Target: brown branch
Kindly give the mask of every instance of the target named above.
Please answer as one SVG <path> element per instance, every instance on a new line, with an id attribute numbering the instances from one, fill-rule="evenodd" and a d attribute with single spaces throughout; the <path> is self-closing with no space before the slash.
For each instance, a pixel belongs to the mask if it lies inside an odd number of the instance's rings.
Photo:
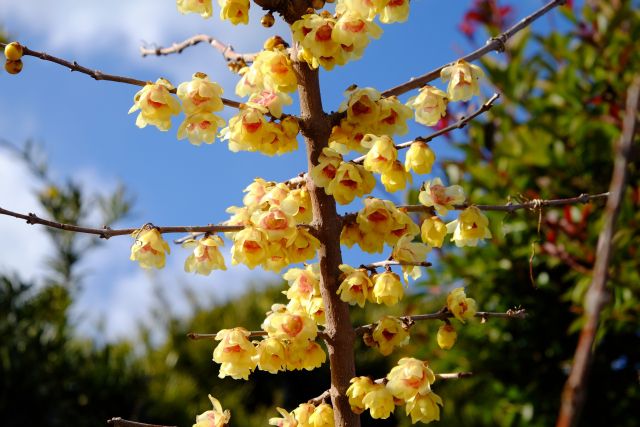
<path id="1" fill-rule="evenodd" d="M 605 208 L 603 226 L 598 239 L 595 264 L 592 281 L 585 297 L 585 307 L 586 321 L 582 329 L 575 353 L 572 369 L 563 389 L 560 412 L 557 420 L 556 427 L 572 427 L 577 425 L 586 399 L 588 381 L 593 361 L 595 340 L 601 312 L 607 302 L 607 293 L 606 288 L 608 277 L 608 271 L 613 248 L 613 238 L 615 230 L 615 224 L 618 217 L 626 186 L 628 166 L 631 161 L 632 146 L 638 126 L 638 111 L 640 107 L 640 75 L 636 77 L 627 92 L 627 101 L 621 138 L 615 149 L 614 167 L 609 188 L 610 195 Z"/>
<path id="2" fill-rule="evenodd" d="M 215 340 L 217 333 L 201 333 L 189 332 L 186 336 L 192 340 Z M 268 332 L 264 331 L 249 331 L 248 339 L 249 338 L 263 337 L 268 336 Z M 317 337 L 322 339 L 326 339 L 327 335 L 322 331 L 318 331 Z"/>
<path id="3" fill-rule="evenodd" d="M 452 313 L 445 308 L 435 313 L 403 316 L 397 318 L 409 326 L 412 326 L 416 321 L 437 320 L 446 320 L 454 317 L 453 313 Z M 511 309 L 504 312 L 476 312 L 474 317 L 479 318 L 484 322 L 489 318 L 514 319 L 525 319 L 527 315 L 526 309 Z M 373 323 L 360 326 L 354 329 L 357 335 L 361 335 L 373 329 L 377 326 L 377 323 Z"/>
<path id="4" fill-rule="evenodd" d="M 359 267 L 367 270 L 374 271 L 378 268 L 384 268 L 392 266 L 408 266 L 431 267 L 432 263 L 425 261 L 412 262 L 406 261 L 399 261 L 391 259 L 385 260 L 376 262 L 369 264 L 364 264 Z"/>
<path id="5" fill-rule="evenodd" d="M 308 401 L 307 403 L 312 404 L 316 406 L 321 405 L 319 404 L 324 403 L 330 399 L 330 390 L 327 390 L 323 392 L 323 393 L 316 397 L 309 400 Z"/>
<path id="6" fill-rule="evenodd" d="M 103 73 L 102 71 L 89 69 L 89 68 L 79 65 L 76 61 L 71 62 L 48 54 L 47 53 L 35 51 L 23 46 L 23 54 L 26 55 L 36 57 L 42 60 L 55 63 L 74 71 L 80 72 L 89 76 L 96 80 L 100 80 L 124 83 L 137 86 L 144 86 L 150 83 L 150 82 L 127 77 Z M 230 99 L 222 98 L 223 104 L 234 108 L 241 108 L 242 103 Z M 6 43 L 0 43 L 0 48 L 4 48 Z M 177 93 L 175 88 L 170 91 L 172 93 Z"/>
<path id="7" fill-rule="evenodd" d="M 169 47 L 158 47 L 154 48 L 144 47 L 140 47 L 140 52 L 143 57 L 151 55 L 159 56 L 182 53 L 186 48 L 194 46 L 200 43 L 206 43 L 208 44 L 221 53 L 225 60 L 232 61 L 242 60 L 246 62 L 252 62 L 258 53 L 239 53 L 235 52 L 232 46 L 223 43 L 211 36 L 204 34 L 200 34 L 189 38 L 179 43 L 174 43 Z"/>
<path id="8" fill-rule="evenodd" d="M 98 228 L 91 228 L 57 222 L 41 218 L 32 213 L 26 215 L 11 211 L 0 207 L 0 215 L 5 215 L 14 217 L 20 219 L 26 220 L 27 224 L 40 224 L 52 228 L 67 231 L 88 234 L 93 234 L 105 239 L 116 236 L 129 235 L 138 230 L 138 228 L 112 229 L 108 227 Z M 161 234 L 170 233 L 201 232 L 203 233 L 208 232 L 234 232 L 242 230 L 245 226 L 211 225 L 203 226 L 175 226 L 155 227 Z"/>
<path id="9" fill-rule="evenodd" d="M 123 419 L 119 417 L 115 417 L 107 420 L 107 424 L 111 425 L 115 427 L 176 427 L 174 426 L 169 426 L 154 424 L 144 423 Z"/>
<path id="10" fill-rule="evenodd" d="M 566 4 L 566 0 L 552 0 L 505 31 L 501 34 L 488 40 L 484 46 L 458 59 L 470 62 L 474 61 L 493 51 L 501 52 L 505 50 L 507 41 L 517 33 L 528 26 L 536 20 L 558 6 Z M 381 95 L 386 96 L 399 95 L 422 86 L 425 84 L 438 78 L 442 69 L 456 62 L 456 61 L 441 66 L 423 75 L 416 78 L 412 78 L 408 81 L 385 91 Z"/>
<path id="11" fill-rule="evenodd" d="M 490 98 L 479 108 L 467 117 L 462 117 L 456 122 L 425 137 L 418 137 L 410 141 L 395 145 L 396 150 L 408 148 L 415 142 L 429 142 L 437 137 L 446 134 L 452 130 L 464 128 L 468 122 L 472 120 L 476 117 L 489 110 L 493 107 L 494 102 L 501 96 L 497 93 L 494 93 L 492 97 Z M 352 160 L 352 162 L 360 164 L 364 162 L 366 155 L 364 155 Z"/>

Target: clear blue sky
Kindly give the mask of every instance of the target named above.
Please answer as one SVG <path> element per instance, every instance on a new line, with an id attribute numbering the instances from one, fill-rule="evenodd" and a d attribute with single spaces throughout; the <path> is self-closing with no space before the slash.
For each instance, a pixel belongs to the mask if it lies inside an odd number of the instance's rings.
<path id="1" fill-rule="evenodd" d="M 0 73 L 0 136 L 18 144 L 30 138 L 45 144 L 56 177 L 82 180 L 89 189 L 108 189 L 122 181 L 136 198 L 135 216 L 123 226 L 135 226 L 148 222 L 160 225 L 191 225 L 218 222 L 227 218 L 226 207 L 241 204 L 242 190 L 256 176 L 278 181 L 297 175 L 305 165 L 302 143 L 299 152 L 271 158 L 255 153 L 231 153 L 223 142 L 197 147 L 176 139 L 177 127 L 182 119 L 174 119 L 174 127 L 168 132 L 158 132 L 154 126 L 139 130 L 135 125 L 135 114 L 126 115 L 138 87 L 109 82 L 96 82 L 84 75 L 73 73 L 57 65 L 26 57 L 23 71 L 18 77 Z M 220 21 L 216 15 L 210 20 L 178 14 L 173 0 L 64 1 L 32 0 L 25 2 L 0 0 L 0 21 L 15 39 L 35 50 L 41 50 L 107 72 L 151 81 L 161 76 L 168 77 L 176 86 L 197 71 L 205 72 L 223 85 L 227 97 L 237 99 L 233 91 L 237 77 L 228 71 L 220 54 L 206 45 L 190 48 L 181 55 L 159 58 L 140 58 L 136 49 L 144 42 L 166 45 L 198 33 L 209 34 L 231 44 L 239 51 L 258 51 L 266 37 L 275 34 L 291 39 L 283 24 L 268 30 L 259 27 L 260 11 L 253 4 L 252 25 L 235 27 Z M 456 29 L 472 0 L 412 0 L 409 23 L 383 25 L 383 38 L 370 44 L 363 59 L 321 74 L 325 109 L 336 109 L 343 99 L 341 94 L 349 85 L 372 86 L 382 90 L 450 61 L 474 48 Z M 82 297 L 80 313 L 92 306 L 99 315 L 108 313 L 107 307 L 128 294 L 125 286 L 136 286 L 136 280 L 147 280 L 128 259 L 128 242 L 110 240 L 100 257 L 93 257 L 85 268 L 92 272 Z M 0 218 L 0 252 L 5 253 L 25 245 L 45 247 L 44 236 L 11 218 Z M 34 183 L 8 175 L 14 168 L 0 169 L 0 206 L 38 211 L 23 194 L 32 191 Z M 178 271 L 187 253 L 176 246 L 171 254 L 176 264 L 158 276 L 168 287 L 177 280 L 191 281 L 191 277 Z M 241 274 L 228 273 L 198 281 L 198 288 L 207 286 L 207 280 L 220 282 L 218 289 L 236 287 L 253 276 L 245 271 Z M 541 5 L 541 0 L 519 0 L 513 17 L 522 17 Z M 428 133 L 424 126 L 412 125 L 407 138 Z M 0 269 L 25 268 L 23 264 L 8 265 L 4 262 Z M 445 143 L 434 143 L 435 152 L 442 155 Z M 35 248 L 23 248 L 35 257 L 43 255 Z M 132 290 L 130 294 L 149 301 L 150 295 L 140 295 Z M 355 201 L 348 210 L 359 210 L 361 202 Z M 116 329 L 119 333 L 131 322 L 124 321 Z M 0 160 L 7 162 L 8 154 L 0 150 Z M 124 316 L 136 306 L 128 306 L 119 316 Z M 225 110 L 225 119 L 235 111 Z M 539 26 L 548 26 L 545 17 Z"/>

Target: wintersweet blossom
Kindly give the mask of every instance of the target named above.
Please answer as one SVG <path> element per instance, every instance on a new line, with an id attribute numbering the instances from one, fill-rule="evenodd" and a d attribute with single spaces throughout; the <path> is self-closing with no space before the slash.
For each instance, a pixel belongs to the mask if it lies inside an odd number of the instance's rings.
<path id="1" fill-rule="evenodd" d="M 355 11 L 347 11 L 339 16 L 333 29 L 331 35 L 332 40 L 339 45 L 350 59 L 356 59 L 361 57 L 371 38 L 376 39 L 381 38 L 382 30 L 376 23 L 366 20 L 362 15 Z"/>
<path id="2" fill-rule="evenodd" d="M 349 162 L 342 162 L 339 166 L 334 177 L 325 188 L 325 192 L 335 198 L 336 202 L 343 205 L 351 203 L 356 197 L 360 197 L 371 192 L 375 186 L 375 179 L 371 173 L 362 166 Z"/>
<path id="3" fill-rule="evenodd" d="M 221 341 L 214 350 L 213 355 L 213 361 L 221 365 L 219 373 L 220 379 L 229 376 L 235 379 L 243 379 L 247 380 L 249 375 L 256 367 L 256 362 L 252 359 L 256 354 L 256 350 L 254 346 L 248 339 L 250 332 L 243 328 L 239 327 L 231 329 L 223 329 L 217 333 L 215 339 Z"/>
<path id="4" fill-rule="evenodd" d="M 455 317 L 463 323 L 468 319 L 472 318 L 476 315 L 477 306 L 475 300 L 467 297 L 462 287 L 459 287 L 452 290 L 447 297 L 447 308 Z"/>
<path id="5" fill-rule="evenodd" d="M 330 148 L 324 147 L 318 159 L 318 164 L 311 169 L 311 176 L 316 186 L 326 188 L 335 177 L 338 169 L 343 160 L 342 155 Z"/>
<path id="6" fill-rule="evenodd" d="M 297 427 L 298 423 L 293 413 L 290 413 L 283 408 L 277 407 L 277 411 L 282 415 L 282 418 L 273 417 L 269 419 L 269 424 L 278 427 Z"/>
<path id="7" fill-rule="evenodd" d="M 186 272 L 194 272 L 203 275 L 209 275 L 212 270 L 227 270 L 224 259 L 218 247 L 225 245 L 222 240 L 218 235 L 209 235 L 199 240 L 191 239 L 186 240 L 182 246 L 188 248 L 194 248 L 193 253 L 187 257 L 184 267 Z"/>
<path id="8" fill-rule="evenodd" d="M 419 199 L 420 203 L 428 207 L 434 207 L 436 211 L 439 215 L 446 215 L 448 211 L 453 209 L 455 205 L 463 203 L 465 199 L 464 191 L 461 186 L 455 185 L 444 187 L 440 178 L 436 178 L 425 182 L 423 186 L 423 190 L 419 192 Z"/>
<path id="9" fill-rule="evenodd" d="M 399 276 L 393 272 L 385 271 L 386 272 L 374 275 L 372 279 L 374 284 L 373 289 L 370 295 L 370 299 L 377 304 L 383 304 L 390 306 L 397 304 L 404 297 L 404 289 Z"/>
<path id="10" fill-rule="evenodd" d="M 340 44 L 336 43 L 332 38 L 333 29 L 336 24 L 336 19 L 327 12 L 319 15 L 315 14 L 305 14 L 297 21 L 291 25 L 294 40 L 302 46 L 298 53 L 298 59 L 303 60 L 312 68 L 317 68 L 322 65 L 325 69 L 330 70 L 336 65 L 344 65 L 346 61 L 345 53 Z"/>
<path id="11" fill-rule="evenodd" d="M 280 304 L 274 304 L 271 311 L 265 319 L 262 325 L 262 329 L 268 333 L 270 337 L 280 339 L 305 341 L 306 340 L 315 339 L 317 332 L 317 325 L 305 312 L 291 312 L 285 307 Z"/>
<path id="12" fill-rule="evenodd" d="M 432 86 L 426 85 L 421 88 L 419 95 L 412 97 L 407 101 L 407 105 L 413 108 L 415 112 L 415 121 L 426 126 L 433 126 L 437 124 L 441 118 L 445 116 L 448 102 L 448 96 L 444 91 Z"/>
<path id="13" fill-rule="evenodd" d="M 397 150 L 393 141 L 388 135 L 377 136 L 372 134 L 365 134 L 361 142 L 364 147 L 370 148 L 363 163 L 364 168 L 369 171 L 381 174 L 390 170 L 397 158 Z"/>
<path id="14" fill-rule="evenodd" d="M 476 246 L 480 240 L 492 238 L 492 234 L 488 226 L 489 224 L 488 218 L 475 206 L 471 206 L 461 212 L 457 219 L 447 224 L 447 233 L 453 233 L 451 241 L 455 242 L 456 246 L 460 247 L 467 246 Z"/>
<path id="15" fill-rule="evenodd" d="M 263 77 L 263 84 L 265 88 L 275 92 L 292 92 L 296 90 L 298 81 L 288 54 L 285 50 L 275 49 L 273 50 L 262 50 L 256 57 L 252 67 L 259 67 L 261 73 Z"/>
<path id="16" fill-rule="evenodd" d="M 309 419 L 315 410 L 316 409 L 315 405 L 308 403 L 301 403 L 297 408 L 292 411 L 299 426 L 300 427 L 309 427 Z"/>
<path id="17" fill-rule="evenodd" d="M 372 418 L 377 419 L 387 419 L 395 409 L 395 405 L 393 396 L 389 390 L 382 384 L 375 383 L 371 385 L 370 391 L 366 394 L 362 400 L 364 407 L 369 410 Z"/>
<path id="18" fill-rule="evenodd" d="M 348 397 L 350 406 L 352 411 L 357 414 L 361 414 L 366 409 L 362 399 L 372 390 L 374 384 L 370 377 L 363 376 L 355 377 L 350 380 L 350 385 L 347 390 L 346 394 Z"/>
<path id="19" fill-rule="evenodd" d="M 393 222 L 391 231 L 385 235 L 385 241 L 388 245 L 395 246 L 400 238 L 406 235 L 415 236 L 420 233 L 420 228 L 413 220 L 409 214 L 403 210 L 395 208 L 397 209 L 392 210 L 392 216 Z"/>
<path id="20" fill-rule="evenodd" d="M 429 367 L 427 362 L 412 358 L 403 358 L 398 361 L 398 365 L 391 369 L 387 376 L 388 381 L 386 386 L 393 396 L 399 399 L 408 400 L 420 393 L 424 393 L 430 390 L 430 385 L 435 382 L 435 375 Z"/>
<path id="21" fill-rule="evenodd" d="M 398 135 L 405 135 L 408 131 L 408 127 L 407 123 L 413 114 L 412 109 L 400 102 L 394 95 L 390 97 L 383 97 L 377 102 L 380 108 L 379 119 L 377 123 L 375 123 L 375 134 Z"/>
<path id="22" fill-rule="evenodd" d="M 337 111 L 342 112 L 346 112 L 348 122 L 357 123 L 362 125 L 375 123 L 379 119 L 381 107 L 377 102 L 381 99 L 381 95 L 379 91 L 371 87 L 359 88 L 349 88 L 345 93 L 347 100 L 342 103 Z"/>
<path id="23" fill-rule="evenodd" d="M 380 21 L 385 24 L 399 22 L 405 22 L 408 18 L 409 12 L 409 8 L 410 0 L 390 0 L 386 2 L 385 6 L 380 12 Z"/>
<path id="24" fill-rule="evenodd" d="M 433 216 L 424 220 L 421 226 L 421 237 L 423 242 L 433 247 L 437 247 L 438 248 L 442 247 L 443 242 L 445 237 L 447 233 L 447 228 L 443 221 L 437 216 Z"/>
<path id="25" fill-rule="evenodd" d="M 285 357 L 285 346 L 281 340 L 271 337 L 267 337 L 258 343 L 256 347 L 256 353 L 253 357 L 253 361 L 257 364 L 258 369 L 274 374 L 284 369 L 284 366 L 286 362 Z"/>
<path id="26" fill-rule="evenodd" d="M 213 410 L 208 410 L 201 414 L 196 417 L 196 422 L 192 427 L 223 427 L 227 425 L 230 419 L 231 415 L 229 410 L 223 410 L 223 409 L 220 403 L 217 399 L 210 395 L 208 395 L 209 399 L 213 406 Z"/>
<path id="27" fill-rule="evenodd" d="M 162 131 L 167 131 L 171 126 L 171 116 L 179 114 L 181 110 L 179 102 L 174 98 L 170 92 L 174 88 L 167 79 L 160 78 L 154 83 L 147 83 L 134 97 L 134 104 L 130 109 L 128 113 L 130 114 L 138 110 L 140 110 L 136 120 L 136 126 L 143 128 L 150 124 L 155 126 Z"/>
<path id="28" fill-rule="evenodd" d="M 342 301 L 346 302 L 352 305 L 356 304 L 363 307 L 373 287 L 373 284 L 366 269 L 355 269 L 345 264 L 340 264 L 339 269 L 345 274 L 341 275 L 344 277 L 337 291 L 337 293 Z"/>
<path id="29" fill-rule="evenodd" d="M 229 20 L 232 24 L 236 25 L 240 23 L 247 24 L 249 17 L 249 10 L 250 4 L 249 0 L 218 0 L 218 3 L 221 8 L 220 13 L 220 19 L 225 20 Z"/>
<path id="30" fill-rule="evenodd" d="M 441 77 L 444 82 L 449 81 L 447 89 L 448 96 L 451 101 L 468 101 L 475 95 L 479 95 L 480 91 L 479 84 L 479 79 L 485 76 L 481 68 L 473 64 L 468 63 L 463 60 L 459 60 L 454 64 L 446 67 L 441 70 Z"/>
<path id="31" fill-rule="evenodd" d="M 414 424 L 418 422 L 427 423 L 434 421 L 439 421 L 440 417 L 440 410 L 439 406 L 443 406 L 442 399 L 438 395 L 431 391 L 427 391 L 426 393 L 417 395 L 413 398 L 407 401 L 406 408 L 406 414 L 411 416 L 412 423 Z"/>
<path id="32" fill-rule="evenodd" d="M 215 112 L 223 110 L 224 106 L 221 97 L 224 91 L 218 83 L 211 82 L 206 74 L 197 71 L 193 76 L 191 81 L 181 83 L 177 89 L 177 95 L 182 102 L 182 107 L 185 113 L 189 115 L 196 113 L 209 112 Z"/>
<path id="33" fill-rule="evenodd" d="M 329 404 L 323 403 L 316 407 L 313 413 L 309 416 L 308 425 L 311 427 L 334 427 L 334 414 L 333 409 Z"/>
<path id="34" fill-rule="evenodd" d="M 259 108 L 266 108 L 271 115 L 277 118 L 282 117 L 284 106 L 292 104 L 292 98 L 287 94 L 283 92 L 278 92 L 269 89 L 265 89 L 258 92 L 252 93 L 247 103 L 247 106 Z"/>
<path id="35" fill-rule="evenodd" d="M 338 0 L 336 7 L 336 12 L 339 14 L 345 13 L 349 11 L 355 12 L 371 22 L 376 16 L 379 11 L 389 0 Z"/>
<path id="36" fill-rule="evenodd" d="M 326 355 L 321 346 L 312 340 L 290 341 L 286 346 L 285 359 L 286 357 L 286 370 L 300 370 L 304 369 L 310 371 L 319 367 L 326 361 Z"/>
<path id="37" fill-rule="evenodd" d="M 287 257 L 290 263 L 304 262 L 315 257 L 317 250 L 320 246 L 320 241 L 307 230 L 302 228 L 296 230 L 293 238 L 287 246 L 286 249 Z"/>
<path id="38" fill-rule="evenodd" d="M 410 338 L 406 324 L 396 317 L 390 316 L 384 316 L 377 322 L 376 326 L 371 335 L 373 341 L 382 355 L 387 356 L 391 354 L 394 348 L 403 346 L 407 344 Z"/>
<path id="39" fill-rule="evenodd" d="M 303 304 L 310 302 L 313 297 L 320 295 L 319 280 L 319 268 L 318 264 L 310 264 L 305 267 L 305 269 L 295 268 L 291 268 L 281 277 L 289 283 L 289 289 L 283 292 L 289 300 L 299 300 Z"/>
<path id="40" fill-rule="evenodd" d="M 439 328 L 436 336 L 438 345 L 441 349 L 447 350 L 451 349 L 454 345 L 457 339 L 457 334 L 454 327 L 450 323 L 446 323 Z"/>
<path id="41" fill-rule="evenodd" d="M 179 12 L 183 14 L 192 13 L 196 13 L 200 14 L 204 18 L 208 18 L 212 16 L 213 9 L 211 0 L 177 0 L 177 7 Z"/>
<path id="42" fill-rule="evenodd" d="M 257 228 L 249 226 L 238 232 L 233 236 L 234 244 L 232 250 L 232 264 L 236 265 L 240 263 L 247 265 L 251 269 L 262 263 L 267 258 L 268 252 L 268 240 L 266 234 Z"/>
<path id="43" fill-rule="evenodd" d="M 153 227 L 146 227 L 131 234 L 135 240 L 131 248 L 130 260 L 137 261 L 141 267 L 146 269 L 155 268 L 159 269 L 164 267 L 166 262 L 166 254 L 171 252 L 168 244 L 162 237 L 157 228 Z"/>
<path id="44" fill-rule="evenodd" d="M 407 183 L 412 183 L 412 179 L 411 174 L 407 172 L 400 161 L 397 160 L 391 164 L 390 168 L 381 174 L 381 181 L 384 186 L 386 191 L 391 192 L 395 192 L 406 188 Z"/>
<path id="45" fill-rule="evenodd" d="M 210 144 L 214 142 L 216 136 L 219 128 L 225 125 L 225 121 L 221 117 L 209 112 L 201 112 L 186 117 L 182 124 L 180 125 L 177 136 L 179 140 L 187 138 L 191 144 L 198 146 L 202 143 Z"/>
<path id="46" fill-rule="evenodd" d="M 425 262 L 427 254 L 431 251 L 430 247 L 421 242 L 413 242 L 413 236 L 406 234 L 400 238 L 394 247 L 392 253 L 392 258 L 400 262 L 417 263 Z M 408 278 L 409 276 L 416 280 L 422 276 L 422 270 L 420 266 L 408 265 L 401 265 L 405 281 L 408 282 Z"/>
<path id="47" fill-rule="evenodd" d="M 411 145 L 407 152 L 405 159 L 405 170 L 408 172 L 412 170 L 416 173 L 421 174 L 427 174 L 431 172 L 434 163 L 436 159 L 435 154 L 428 144 L 418 141 L 411 144 Z"/>
<path id="48" fill-rule="evenodd" d="M 367 150 L 360 143 L 364 135 L 372 130 L 369 125 L 365 126 L 355 123 L 351 123 L 346 119 L 342 119 L 339 125 L 333 126 L 329 139 L 329 147 L 339 153 L 345 155 L 352 151 L 356 151 L 360 153 L 365 153 Z"/>

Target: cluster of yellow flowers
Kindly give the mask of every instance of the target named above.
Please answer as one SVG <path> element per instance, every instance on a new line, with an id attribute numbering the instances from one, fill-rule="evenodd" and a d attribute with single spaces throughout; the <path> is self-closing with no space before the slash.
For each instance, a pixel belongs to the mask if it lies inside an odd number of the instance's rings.
<path id="1" fill-rule="evenodd" d="M 240 23 L 247 24 L 249 16 L 248 14 L 250 4 L 249 0 L 218 0 L 218 3 L 221 8 L 220 13 L 220 19 L 225 20 L 229 20 L 232 24 L 236 25 Z M 177 0 L 177 7 L 179 11 L 184 14 L 191 13 L 195 13 L 199 14 L 204 18 L 208 18 L 212 16 L 213 11 L 212 0 Z"/>
<path id="2" fill-rule="evenodd" d="M 304 269 L 298 268 L 290 268 L 282 277 L 289 283 L 289 288 L 284 293 L 290 301 L 287 306 L 290 311 L 299 311 L 301 309 L 319 325 L 325 325 L 325 314 L 324 305 L 321 297 L 319 283 L 320 279 L 319 270 L 319 265 L 316 263 L 307 265 Z"/>
<path id="3" fill-rule="evenodd" d="M 467 297 L 463 288 L 459 287 L 454 289 L 448 294 L 446 302 L 448 311 L 457 319 L 464 324 L 466 320 L 473 318 L 477 312 L 475 300 Z M 452 324 L 448 320 L 438 329 L 436 339 L 440 348 L 447 350 L 452 348 L 457 339 L 457 334 Z"/>
<path id="4" fill-rule="evenodd" d="M 325 147 L 318 159 L 318 164 L 311 169 L 311 176 L 316 186 L 324 188 L 326 193 L 333 196 L 337 203 L 344 205 L 350 203 L 357 197 L 361 197 L 371 192 L 375 187 L 375 179 L 371 172 L 367 171 L 363 166 L 350 162 L 344 162 L 342 155 L 330 148 Z"/>
<path id="5" fill-rule="evenodd" d="M 277 407 L 277 411 L 283 416 L 280 418 L 271 418 L 268 424 L 280 427 L 334 427 L 334 418 L 333 409 L 329 404 L 323 403 L 317 406 L 310 403 L 305 403 L 300 405 L 290 413 L 282 408 Z"/>
<path id="6" fill-rule="evenodd" d="M 410 338 L 409 331 L 409 325 L 398 318 L 393 316 L 383 316 L 377 323 L 372 332 L 366 332 L 363 337 L 365 344 L 371 347 L 377 348 L 382 355 L 387 356 L 391 354 L 396 347 L 401 347 L 407 344 Z"/>
<path id="7" fill-rule="evenodd" d="M 341 300 L 352 305 L 364 306 L 365 302 L 380 304 L 384 304 L 390 306 L 397 304 L 404 296 L 404 289 L 399 276 L 391 271 L 386 271 L 382 273 L 371 276 L 367 270 L 362 268 L 356 269 L 343 263 L 339 268 L 342 272 L 341 277 L 341 283 L 337 291 Z"/>
<path id="8" fill-rule="evenodd" d="M 209 394 L 209 398 L 213 406 L 213 410 L 208 410 L 201 414 L 196 417 L 196 422 L 192 427 L 224 427 L 229 423 L 231 415 L 229 410 L 223 410 L 221 405 L 219 401 L 215 398 L 210 395 Z"/>
<path id="9" fill-rule="evenodd" d="M 234 215 L 225 223 L 229 225 L 243 225 L 245 229 L 234 233 L 227 233 L 228 237 L 233 240 L 232 257 L 232 264 L 243 263 L 251 269 L 259 265 L 268 270 L 277 271 L 292 263 L 302 262 L 313 258 L 320 242 L 306 229 L 297 225 L 311 222 L 311 204 L 309 194 L 306 188 L 290 189 L 286 184 L 270 182 L 258 178 L 245 189 L 246 194 L 243 199 L 243 207 L 231 207 L 226 211 Z"/>
<path id="10" fill-rule="evenodd" d="M 426 362 L 413 358 L 402 358 L 386 377 L 386 383 L 375 381 L 368 377 L 363 376 L 353 378 L 347 391 L 347 395 L 353 412 L 359 414 L 369 409 L 371 417 L 377 419 L 386 419 L 394 412 L 396 405 L 405 404 L 406 414 L 411 416 L 412 423 L 421 422 L 426 423 L 439 420 L 440 410 L 438 405 L 442 406 L 442 399 L 431 390 L 431 386 L 435 381 L 435 375 Z"/>
<path id="11" fill-rule="evenodd" d="M 313 68 L 321 66 L 329 71 L 336 65 L 345 65 L 348 61 L 360 58 L 371 39 L 378 39 L 382 33 L 382 29 L 373 21 L 378 13 L 382 23 L 403 22 L 408 18 L 409 0 L 338 0 L 335 16 L 325 10 L 319 14 L 313 13 L 303 15 L 300 20 L 296 21 L 292 26 L 294 40 L 300 44 L 298 59 L 305 61 Z"/>

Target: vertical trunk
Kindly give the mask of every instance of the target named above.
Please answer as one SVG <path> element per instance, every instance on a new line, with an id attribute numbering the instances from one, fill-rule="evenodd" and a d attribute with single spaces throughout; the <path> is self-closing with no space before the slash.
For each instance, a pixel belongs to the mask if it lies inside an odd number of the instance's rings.
<path id="1" fill-rule="evenodd" d="M 316 187 L 312 181 L 308 178 L 307 185 L 311 197 L 313 212 L 313 224 L 321 244 L 318 254 L 321 278 L 321 292 L 326 312 L 326 324 L 327 342 L 331 372 L 331 396 L 336 427 L 359 427 L 360 417 L 352 412 L 346 394 L 350 379 L 355 375 L 354 353 L 353 346 L 355 335 L 350 321 L 348 305 L 340 300 L 336 292 L 338 288 L 339 266 L 342 262 L 340 244 L 340 222 L 337 214 L 335 201 L 332 196 L 327 195 L 322 188 Z M 323 148 L 327 146 L 331 128 L 328 116 L 323 111 L 317 70 L 311 70 L 306 63 L 296 62 L 294 66 L 298 75 L 298 86 L 302 119 L 301 128 L 307 147 L 308 169 L 316 165 Z"/>

